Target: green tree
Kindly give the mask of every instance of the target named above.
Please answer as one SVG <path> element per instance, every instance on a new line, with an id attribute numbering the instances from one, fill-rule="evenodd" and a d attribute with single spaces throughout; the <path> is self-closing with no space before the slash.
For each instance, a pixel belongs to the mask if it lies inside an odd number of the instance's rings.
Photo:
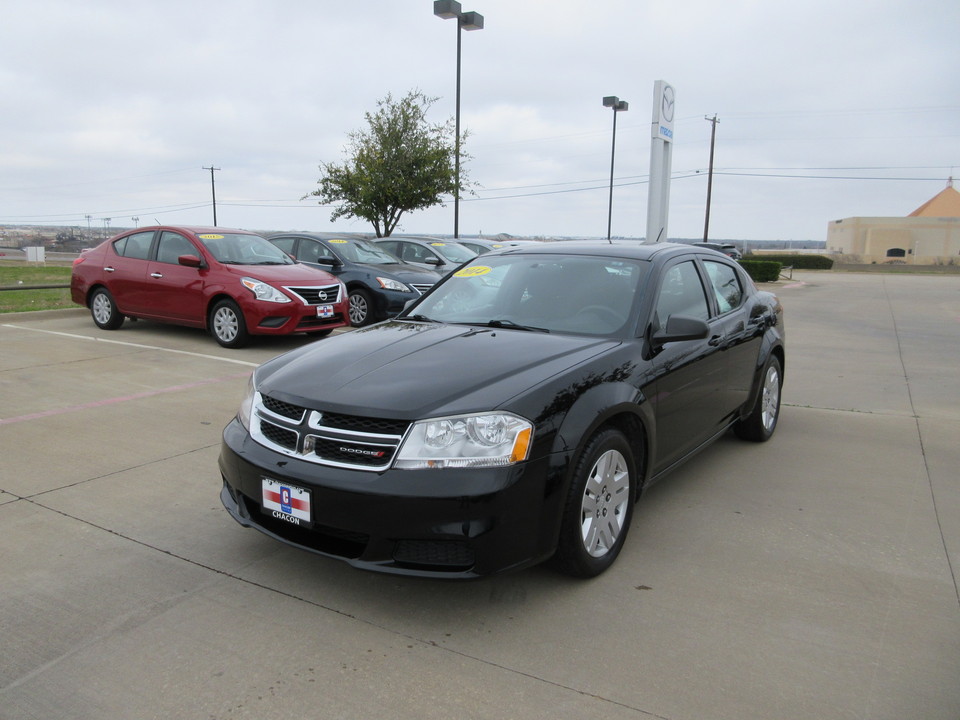
<path id="1" fill-rule="evenodd" d="M 443 203 L 442 196 L 456 192 L 454 125 L 452 118 L 441 124 L 429 124 L 426 119 L 427 110 L 436 100 L 415 89 L 396 102 L 390 94 L 378 101 L 376 113 L 364 113 L 368 128 L 350 133 L 344 164 L 322 163 L 318 189 L 303 197 L 318 197 L 320 205 L 336 205 L 330 219 L 359 217 L 372 223 L 378 238 L 391 235 L 403 213 L 426 208 Z M 461 165 L 460 192 L 467 185 Z M 466 136 L 464 132 L 461 137 L 461 148 Z"/>

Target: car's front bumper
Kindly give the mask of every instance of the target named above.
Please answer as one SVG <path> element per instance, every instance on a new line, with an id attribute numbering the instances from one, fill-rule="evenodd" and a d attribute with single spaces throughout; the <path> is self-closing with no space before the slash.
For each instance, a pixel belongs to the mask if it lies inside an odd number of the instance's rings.
<path id="1" fill-rule="evenodd" d="M 242 525 L 255 528 L 283 542 L 344 560 L 355 566 L 371 570 L 428 577 L 469 578 L 538 563 L 552 554 L 559 529 L 563 484 L 560 479 L 566 458 L 545 458 L 505 468 L 442 470 L 390 470 L 379 473 L 330 467 L 282 456 L 254 442 L 236 419 L 224 431 L 219 464 L 224 484 L 220 497 L 227 511 Z M 312 528 L 297 527 L 262 510 L 262 481 L 266 476 L 311 491 Z"/>

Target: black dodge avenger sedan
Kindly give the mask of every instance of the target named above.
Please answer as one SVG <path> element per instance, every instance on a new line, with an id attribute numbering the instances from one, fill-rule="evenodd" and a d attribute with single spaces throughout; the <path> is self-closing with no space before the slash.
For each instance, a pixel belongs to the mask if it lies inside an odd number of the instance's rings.
<path id="1" fill-rule="evenodd" d="M 515 247 L 470 260 L 394 319 L 308 345 L 266 362 L 255 371 L 238 415 L 224 430 L 219 464 L 224 483 L 220 500 L 237 521 L 284 542 L 376 571 L 460 579 L 528 566 L 549 559 L 562 573 L 593 577 L 613 564 L 630 529 L 633 505 L 643 491 L 673 468 L 731 428 L 744 440 L 767 441 L 776 429 L 785 364 L 784 325 L 780 303 L 772 293 L 758 290 L 737 263 L 712 250 L 672 244 L 638 245 L 564 242 Z"/>

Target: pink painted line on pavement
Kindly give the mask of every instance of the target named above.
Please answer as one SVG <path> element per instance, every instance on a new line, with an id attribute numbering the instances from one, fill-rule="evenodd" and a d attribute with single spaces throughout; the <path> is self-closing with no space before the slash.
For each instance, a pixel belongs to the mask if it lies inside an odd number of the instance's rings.
<path id="1" fill-rule="evenodd" d="M 120 403 L 194 388 L 249 376 L 251 372 L 243 372 L 224 377 L 200 381 L 139 393 L 96 401 L 68 407 L 48 410 L 10 418 L 0 418 L 0 425 L 6 425 L 54 416 L 89 409 L 107 406 Z"/>

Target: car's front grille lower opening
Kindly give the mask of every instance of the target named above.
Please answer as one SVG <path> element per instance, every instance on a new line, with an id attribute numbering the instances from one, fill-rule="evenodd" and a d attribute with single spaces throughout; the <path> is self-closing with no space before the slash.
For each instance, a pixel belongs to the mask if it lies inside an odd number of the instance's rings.
<path id="1" fill-rule="evenodd" d="M 349 559 L 355 559 L 361 556 L 369 542 L 369 536 L 365 534 L 337 529 L 329 526 L 315 525 L 311 529 L 300 528 L 261 512 L 260 505 L 242 494 L 241 499 L 249 516 L 255 518 L 257 525 L 289 542 L 321 553 Z"/>
<path id="2" fill-rule="evenodd" d="M 475 563 L 475 557 L 474 552 L 466 542 L 453 540 L 400 540 L 396 544 L 393 556 L 395 562 L 414 569 L 418 568 L 434 570 L 461 571 L 471 569 Z"/>

